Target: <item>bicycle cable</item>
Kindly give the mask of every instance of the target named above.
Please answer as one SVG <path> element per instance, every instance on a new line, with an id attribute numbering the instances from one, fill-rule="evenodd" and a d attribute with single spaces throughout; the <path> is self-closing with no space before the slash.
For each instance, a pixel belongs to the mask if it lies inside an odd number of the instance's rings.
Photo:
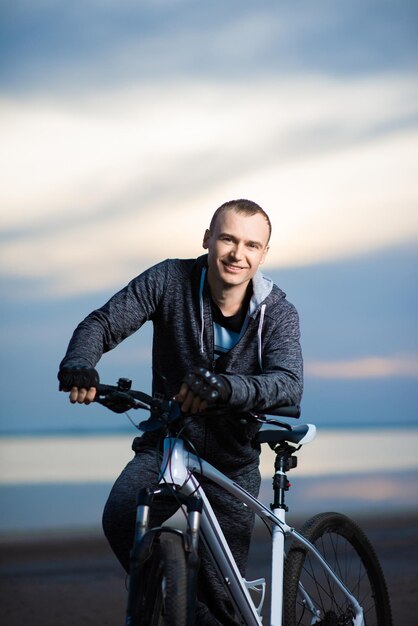
<path id="1" fill-rule="evenodd" d="M 124 414 L 128 419 L 133 426 L 139 431 L 141 432 L 141 429 L 138 423 L 137 425 L 132 418 L 130 416 L 127 410 L 126 412 L 125 410 Z"/>

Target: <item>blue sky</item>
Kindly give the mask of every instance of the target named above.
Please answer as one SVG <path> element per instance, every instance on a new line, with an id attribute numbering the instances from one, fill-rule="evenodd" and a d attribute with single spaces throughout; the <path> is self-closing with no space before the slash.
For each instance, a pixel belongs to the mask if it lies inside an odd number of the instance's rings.
<path id="1" fill-rule="evenodd" d="M 58 2 L 1 2 L 0 39 L 0 121 L 1 215 L 0 219 L 2 300 L 2 430 L 101 426 L 104 417 L 99 407 L 70 407 L 56 390 L 55 373 L 73 328 L 81 318 L 148 265 L 168 256 L 193 256 L 201 253 L 201 239 L 213 210 L 227 199 L 246 196 L 260 203 L 272 215 L 273 239 L 265 272 L 274 278 L 300 310 L 306 369 L 305 414 L 328 422 L 413 421 L 417 419 L 418 344 L 417 333 L 418 149 L 417 8 L 416 2 L 301 2 L 297 4 L 269 2 L 113 1 Z M 99 364 L 103 380 L 126 374 L 149 385 L 150 329 L 145 329 Z M 116 423 L 106 415 L 104 429 Z"/>

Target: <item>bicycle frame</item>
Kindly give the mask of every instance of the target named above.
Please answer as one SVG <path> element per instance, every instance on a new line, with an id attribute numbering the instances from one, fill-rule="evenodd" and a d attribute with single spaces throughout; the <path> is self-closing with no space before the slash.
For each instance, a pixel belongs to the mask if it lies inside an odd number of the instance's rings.
<path id="1" fill-rule="evenodd" d="M 275 626 L 282 626 L 283 575 L 284 555 L 284 537 L 289 535 L 295 539 L 318 560 L 347 598 L 351 604 L 355 615 L 354 626 L 364 626 L 363 611 L 359 603 L 327 563 L 315 547 L 294 529 L 285 523 L 285 512 L 284 508 L 271 510 L 260 502 L 239 485 L 208 463 L 185 449 L 182 439 L 174 437 L 167 437 L 164 441 L 164 452 L 161 468 L 160 483 L 175 485 L 186 495 L 195 494 L 201 497 L 203 504 L 203 510 L 200 529 L 203 541 L 212 556 L 221 575 L 231 591 L 231 596 L 239 612 L 248 626 L 262 625 L 261 618 L 248 590 L 250 584 L 242 577 L 212 508 L 195 474 L 200 474 L 206 477 L 236 497 L 259 517 L 269 521 L 273 526 L 272 547 L 271 606 L 270 625 Z M 321 615 L 300 583 L 300 591 L 312 616 L 312 624 L 319 623 Z"/>

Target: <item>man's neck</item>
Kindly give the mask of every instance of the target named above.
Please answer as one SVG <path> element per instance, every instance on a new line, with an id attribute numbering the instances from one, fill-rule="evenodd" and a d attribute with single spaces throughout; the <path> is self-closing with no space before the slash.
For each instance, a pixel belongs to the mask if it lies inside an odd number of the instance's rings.
<path id="1" fill-rule="evenodd" d="M 248 286 L 249 283 L 245 283 L 241 285 L 222 285 L 212 280 L 210 272 L 208 272 L 208 281 L 212 298 L 214 302 L 219 308 L 224 316 L 228 317 L 234 315 L 239 312 L 245 300 Z"/>

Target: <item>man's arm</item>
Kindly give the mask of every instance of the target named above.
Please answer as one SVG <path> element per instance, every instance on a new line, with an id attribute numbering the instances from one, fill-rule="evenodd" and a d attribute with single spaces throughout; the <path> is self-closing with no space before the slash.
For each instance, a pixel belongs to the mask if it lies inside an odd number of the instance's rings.
<path id="1" fill-rule="evenodd" d="M 70 402 L 90 402 L 94 398 L 95 392 L 94 381 L 85 381 L 80 379 L 86 371 L 95 372 L 95 367 L 102 355 L 115 347 L 122 341 L 141 327 L 145 321 L 151 319 L 164 292 L 168 271 L 167 262 L 162 262 L 143 273 L 134 279 L 123 289 L 116 294 L 102 307 L 89 314 L 77 327 L 71 339 L 65 356 L 60 365 L 59 377 L 61 390 L 71 391 Z"/>
<path id="2" fill-rule="evenodd" d="M 263 373 L 254 375 L 248 374 L 216 374 L 197 368 L 187 375 L 175 399 L 180 403 L 183 411 L 195 414 L 206 409 L 212 404 L 226 404 L 233 409 L 240 411 L 267 411 L 281 406 L 298 405 L 301 400 L 303 388 L 303 365 L 300 340 L 299 318 L 296 310 L 291 304 L 287 303 L 264 345 L 262 352 L 263 362 Z M 212 392 L 218 392 L 214 398 Z"/>
<path id="3" fill-rule="evenodd" d="M 232 408 L 244 411 L 264 411 L 282 406 L 299 404 L 302 398 L 303 386 L 303 364 L 300 340 L 299 316 L 294 306 L 286 301 L 286 305 L 282 310 L 270 331 L 262 346 L 262 361 L 263 370 L 261 374 L 252 375 L 230 374 L 225 375 L 231 387 L 231 396 L 228 404 Z"/>

